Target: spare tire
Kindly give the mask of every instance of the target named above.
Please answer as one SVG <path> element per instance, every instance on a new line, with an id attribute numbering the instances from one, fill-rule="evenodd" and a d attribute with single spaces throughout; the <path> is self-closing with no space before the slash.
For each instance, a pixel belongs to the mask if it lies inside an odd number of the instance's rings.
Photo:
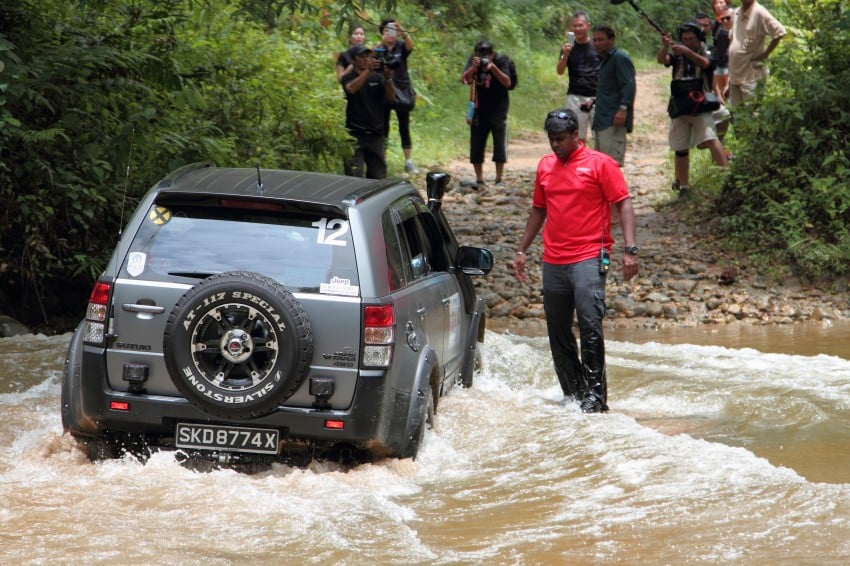
<path id="1" fill-rule="evenodd" d="M 313 338 L 309 318 L 294 296 L 280 284 L 268 277 L 253 272 L 230 272 L 209 277 L 185 293 L 174 307 L 167 321 L 163 341 L 163 349 L 166 366 L 174 384 L 190 403 L 208 413 L 225 418 L 251 418 L 269 413 L 293 394 L 306 379 L 313 352 Z"/>

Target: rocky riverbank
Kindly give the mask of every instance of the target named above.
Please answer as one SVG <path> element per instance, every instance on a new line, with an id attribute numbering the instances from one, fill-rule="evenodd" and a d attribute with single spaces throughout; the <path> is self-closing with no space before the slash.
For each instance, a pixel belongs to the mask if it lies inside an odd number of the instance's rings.
<path id="1" fill-rule="evenodd" d="M 607 289 L 606 327 L 631 326 L 652 328 L 714 324 L 788 324 L 850 319 L 850 288 L 847 281 L 836 282 L 831 289 L 810 288 L 793 279 L 776 283 L 745 256 L 719 251 L 711 227 L 694 225 L 684 219 L 687 205 L 675 202 L 670 187 L 672 163 L 667 159 L 666 70 L 655 70 L 638 74 L 635 132 L 629 136 L 624 173 L 631 190 L 636 213 L 640 266 L 639 277 L 625 283 L 618 268 L 622 250 L 622 235 L 615 225 L 615 245 Z M 489 276 L 474 279 L 479 293 L 488 303 L 488 328 L 538 334 L 545 333 L 540 270 L 541 245 L 539 237 L 529 251 L 529 283 L 519 284 L 513 275 L 512 262 L 526 222 L 532 194 L 535 171 L 539 158 L 550 151 L 546 138 L 542 132 L 524 137 L 511 136 L 504 188 L 491 185 L 477 191 L 462 185 L 461 181 L 472 179 L 472 166 L 462 158 L 444 167 L 453 177 L 452 188 L 444 197 L 444 207 L 462 243 L 487 247 L 494 253 L 495 267 Z M 25 326 L 9 318 L 0 316 L 0 337 L 29 332 Z M 412 181 L 424 191 L 424 177 L 419 175 Z M 487 162 L 485 171 L 492 176 L 493 166 Z"/>
<path id="2" fill-rule="evenodd" d="M 795 279 L 775 283 L 745 256 L 719 251 L 711 227 L 692 225 L 683 219 L 686 206 L 676 202 L 670 189 L 672 163 L 668 161 L 666 99 L 663 88 L 666 71 L 639 74 L 635 132 L 630 135 L 624 172 L 635 204 L 640 265 L 638 278 L 624 282 L 619 267 L 623 237 L 615 225 L 615 245 L 607 290 L 606 326 L 630 325 L 651 328 L 708 324 L 787 324 L 850 319 L 850 288 L 846 281 L 836 283 L 831 290 L 808 288 Z M 444 208 L 462 242 L 487 247 L 494 253 L 495 267 L 489 276 L 475 279 L 479 294 L 485 298 L 489 309 L 488 328 L 539 332 L 545 330 L 541 290 L 540 256 L 542 251 L 539 237 L 529 251 L 529 283 L 519 284 L 513 275 L 512 262 L 527 219 L 537 162 L 550 149 L 543 132 L 521 139 L 511 139 L 504 187 L 489 186 L 476 190 L 462 186 L 461 180 L 471 179 L 471 165 L 462 159 L 447 166 L 455 181 L 444 199 Z M 491 163 L 484 169 L 492 175 Z"/>

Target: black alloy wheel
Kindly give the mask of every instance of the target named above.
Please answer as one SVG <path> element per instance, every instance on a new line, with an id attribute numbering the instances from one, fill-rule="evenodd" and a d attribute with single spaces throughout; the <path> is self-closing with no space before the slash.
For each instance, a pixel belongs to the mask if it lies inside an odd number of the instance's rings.
<path id="1" fill-rule="evenodd" d="M 309 318 L 294 296 L 279 283 L 263 275 L 249 272 L 229 272 L 210 277 L 189 290 L 175 306 L 167 321 L 163 343 L 166 366 L 176 387 L 192 404 L 208 413 L 225 418 L 250 418 L 267 414 L 296 392 L 307 375 L 313 351 L 313 338 Z"/>

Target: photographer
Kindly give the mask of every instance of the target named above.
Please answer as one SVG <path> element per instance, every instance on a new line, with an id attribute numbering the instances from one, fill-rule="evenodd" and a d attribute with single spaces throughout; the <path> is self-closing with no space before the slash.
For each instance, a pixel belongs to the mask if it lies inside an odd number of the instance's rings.
<path id="1" fill-rule="evenodd" d="M 414 47 L 413 40 L 398 21 L 391 19 L 385 19 L 380 23 L 381 43 L 374 49 L 385 66 L 390 69 L 393 82 L 399 94 L 398 101 L 385 110 L 384 122 L 385 126 L 385 138 L 389 138 L 390 126 L 390 110 L 394 108 L 398 121 L 400 138 L 405 159 L 404 170 L 410 173 L 420 173 L 412 160 L 412 140 L 410 132 L 410 115 L 415 106 L 416 96 L 408 71 L 407 60 Z"/>
<path id="2" fill-rule="evenodd" d="M 382 68 L 382 62 L 374 56 L 372 50 L 363 45 L 355 45 L 349 51 L 352 61 L 352 69 L 342 77 L 341 82 L 347 100 L 346 113 L 346 128 L 356 141 L 356 145 L 353 157 L 346 163 L 346 174 L 353 176 L 381 179 L 387 177 L 387 169 L 385 153 L 384 117 L 389 106 L 395 99 L 395 92 L 390 75 L 391 70 L 383 66 L 383 73 L 377 71 Z"/>
<path id="3" fill-rule="evenodd" d="M 582 143 L 586 141 L 590 124 L 592 124 L 600 63 L 599 56 L 591 44 L 589 32 L 591 28 L 591 21 L 587 12 L 580 10 L 571 15 L 571 30 L 568 35 L 568 41 L 564 43 L 561 49 L 556 69 L 558 75 L 563 75 L 568 70 L 569 83 L 566 98 L 566 108 L 572 109 L 576 114 L 579 120 L 579 138 Z"/>
<path id="4" fill-rule="evenodd" d="M 475 171 L 477 188 L 484 188 L 483 169 L 484 154 L 488 137 L 493 134 L 493 159 L 496 171 L 495 186 L 502 186 L 504 166 L 507 160 L 507 116 L 509 108 L 509 91 L 517 87 L 517 72 L 513 61 L 506 55 L 495 53 L 492 45 L 487 40 L 479 40 L 474 46 L 474 55 L 469 58 L 461 77 L 461 84 L 472 85 L 474 92 L 474 113 L 470 121 L 470 160 Z"/>
<path id="5" fill-rule="evenodd" d="M 680 197 L 687 196 L 689 189 L 689 150 L 698 145 L 709 149 L 716 164 L 725 168 L 728 164 L 725 151 L 716 134 L 713 112 L 720 106 L 712 91 L 713 61 L 708 58 L 704 41 L 706 36 L 697 22 L 685 22 L 677 29 L 680 43 L 675 44 L 669 35 L 662 36 L 662 45 L 656 58 L 659 63 L 672 68 L 671 98 L 668 109 L 671 120 L 668 138 L 670 146 L 674 153 L 675 181 L 673 185 Z"/>

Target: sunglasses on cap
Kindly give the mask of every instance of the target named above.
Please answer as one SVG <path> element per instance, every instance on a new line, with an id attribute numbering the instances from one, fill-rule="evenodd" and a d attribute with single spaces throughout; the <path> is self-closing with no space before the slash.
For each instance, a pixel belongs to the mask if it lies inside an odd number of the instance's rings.
<path id="1" fill-rule="evenodd" d="M 561 111 L 552 111 L 547 115 L 547 119 L 551 118 L 555 118 L 563 120 L 567 118 L 568 116 L 569 115 L 565 112 Z"/>

